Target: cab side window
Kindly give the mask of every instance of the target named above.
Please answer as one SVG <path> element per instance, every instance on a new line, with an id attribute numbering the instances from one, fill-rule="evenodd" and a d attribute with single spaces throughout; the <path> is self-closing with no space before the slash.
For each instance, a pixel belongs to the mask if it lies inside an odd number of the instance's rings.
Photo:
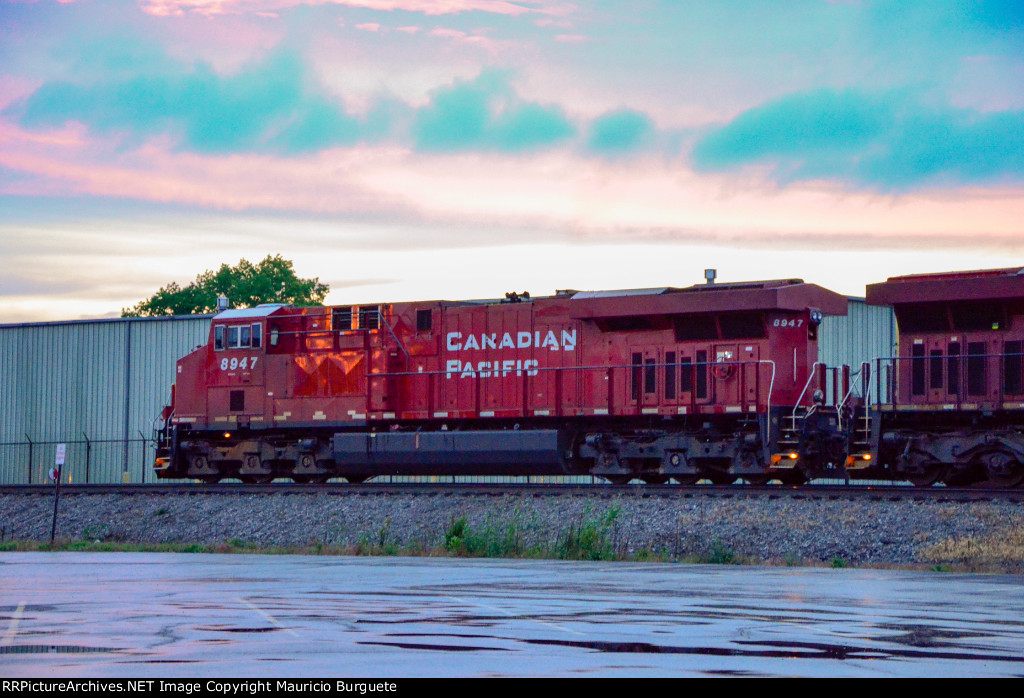
<path id="1" fill-rule="evenodd" d="M 215 326 L 214 331 L 214 350 L 254 348 L 262 348 L 262 323 L 253 323 L 249 325 L 229 326 Z"/>

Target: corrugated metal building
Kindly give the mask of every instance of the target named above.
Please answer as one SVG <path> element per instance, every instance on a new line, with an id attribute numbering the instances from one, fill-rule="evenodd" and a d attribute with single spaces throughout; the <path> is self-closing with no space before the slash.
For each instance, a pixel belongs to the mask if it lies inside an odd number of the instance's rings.
<path id="1" fill-rule="evenodd" d="M 8 325 L 0 325 L 0 483 L 43 483 L 52 466 L 57 442 L 68 444 L 64 473 L 74 483 L 153 482 L 153 425 L 168 398 L 176 360 L 207 341 L 211 315 L 167 318 L 142 318 Z M 862 362 L 893 354 L 896 338 L 894 316 L 888 308 L 867 306 L 862 299 L 850 298 L 848 317 L 826 317 L 821 330 L 820 357 L 828 365 L 848 364 L 856 371 Z"/>
<path id="2" fill-rule="evenodd" d="M 176 360 L 207 340 L 211 316 L 142 318 L 8 325 L 0 325 L 0 483 L 42 483 L 53 464 L 57 442 L 68 444 L 64 472 L 75 483 L 135 482 L 152 481 L 153 426 L 161 408 L 168 400 Z"/>
<path id="3" fill-rule="evenodd" d="M 824 317 L 819 337 L 819 360 L 830 366 L 848 365 L 853 375 L 851 382 L 855 387 L 863 362 L 869 362 L 875 371 L 875 359 L 896 355 L 897 333 L 895 315 L 889 307 L 867 305 L 863 298 L 848 298 L 848 315 L 844 317 Z M 872 379 L 872 392 L 876 388 Z"/>

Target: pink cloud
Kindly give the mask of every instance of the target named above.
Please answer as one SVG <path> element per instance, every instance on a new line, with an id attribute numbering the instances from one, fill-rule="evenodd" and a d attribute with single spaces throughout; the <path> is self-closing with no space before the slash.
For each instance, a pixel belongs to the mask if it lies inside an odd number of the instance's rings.
<path id="1" fill-rule="evenodd" d="M 493 54 L 509 48 L 515 48 L 518 44 L 514 41 L 503 41 L 493 39 L 481 33 L 469 33 L 453 29 L 441 27 L 437 27 L 430 31 L 430 35 L 438 38 L 450 40 L 451 42 L 473 46 L 484 49 Z"/>
<path id="2" fill-rule="evenodd" d="M 364 23 L 362 24 L 355 25 L 357 29 L 365 31 L 375 32 L 379 32 L 381 28 L 381 25 L 376 23 Z"/>
<path id="3" fill-rule="evenodd" d="M 210 16 L 224 14 L 238 4 L 237 0 L 139 0 L 140 6 L 145 13 L 157 16 L 181 16 L 190 12 Z"/>
<path id="4" fill-rule="evenodd" d="M 213 157 L 170 151 L 167 144 L 156 140 L 130 153 L 112 156 L 108 145 L 87 139 L 84 127 L 72 126 L 50 133 L 30 133 L 0 120 L 0 167 L 34 176 L 25 183 L 5 183 L 0 179 L 0 193 L 22 195 L 87 195 L 121 197 L 158 202 L 171 202 L 240 211 L 252 207 L 280 210 L 306 210 L 324 213 L 383 210 L 397 202 L 363 186 L 359 181 L 364 167 L 377 167 L 396 158 L 391 150 L 358 148 L 328 151 L 304 159 L 288 159 L 265 156 L 239 155 Z"/>
<path id="5" fill-rule="evenodd" d="M 507 0 L 326 0 L 337 4 L 386 11 L 399 10 L 423 13 L 429 15 L 454 14 L 470 11 L 476 11 L 515 16 L 528 13 L 544 13 L 548 11 L 543 5 L 550 3 L 522 2 L 514 2 Z"/>
<path id="6" fill-rule="evenodd" d="M 252 155 L 208 156 L 170 151 L 164 143 L 154 141 L 132 153 L 113 155 L 107 146 L 88 140 L 79 126 L 36 135 L 0 121 L 0 166 L 31 176 L 0 185 L 2 194 L 96 195 L 236 210 L 260 209 L 338 214 L 367 213 L 412 225 L 428 220 L 505 222 L 554 230 L 573 230 L 583 238 L 683 239 L 694 231 L 736 241 L 777 241 L 783 245 L 813 239 L 857 246 L 866 240 L 882 246 L 889 240 L 957 239 L 966 245 L 989 240 L 1020 240 L 1024 198 L 1019 190 L 991 191 L 960 190 L 941 197 L 910 195 L 898 197 L 852 194 L 814 183 L 780 190 L 757 178 L 697 175 L 680 164 L 655 159 L 626 166 L 578 158 L 570 153 L 550 153 L 527 157 L 419 155 L 398 147 L 338 148 L 300 159 Z"/>
<path id="7" fill-rule="evenodd" d="M 192 13 L 210 16 L 251 11 L 274 14 L 281 9 L 302 5 L 317 5 L 330 4 L 384 11 L 399 10 L 433 15 L 454 14 L 472 11 L 514 16 L 532 14 L 562 16 L 573 11 L 576 7 L 560 0 L 534 0 L 517 2 L 512 0 L 138 0 L 141 7 L 147 13 L 158 16 L 181 16 L 187 13 Z"/>

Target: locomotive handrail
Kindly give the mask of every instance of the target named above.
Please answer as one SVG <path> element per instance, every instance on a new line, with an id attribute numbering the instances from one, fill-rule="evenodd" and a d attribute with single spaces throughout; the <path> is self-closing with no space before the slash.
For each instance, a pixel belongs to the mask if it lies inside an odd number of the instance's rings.
<path id="1" fill-rule="evenodd" d="M 474 373 L 518 373 L 522 381 L 522 401 L 517 408 L 525 417 L 529 409 L 529 385 L 540 375 L 555 375 L 553 416 L 562 416 L 565 407 L 562 403 L 563 379 L 564 372 L 608 371 L 609 387 L 607 408 L 610 412 L 615 408 L 613 375 L 616 370 L 631 370 L 636 368 L 636 363 L 621 364 L 592 364 L 577 366 L 537 366 L 504 368 L 497 366 L 483 370 L 472 367 Z M 695 375 L 698 368 L 726 364 L 742 366 L 766 364 L 771 367 L 768 382 L 767 396 L 762 397 L 760 372 L 754 371 L 754 406 L 759 412 L 762 405 L 770 413 L 777 370 L 776 362 L 766 359 L 757 360 L 720 362 L 716 361 L 692 362 L 686 365 L 691 372 L 691 386 L 696 384 Z M 446 369 L 430 370 L 400 371 L 373 373 L 373 378 L 420 378 L 428 381 L 426 396 L 428 413 L 433 414 L 435 409 L 435 393 L 438 386 L 437 379 L 441 376 L 451 376 L 460 372 Z M 472 391 L 472 409 L 478 413 L 483 409 L 481 395 L 484 388 L 484 378 L 475 374 Z M 689 389 L 689 409 L 695 410 L 704 403 L 696 403 L 697 389 Z M 660 363 L 644 364 L 645 368 L 663 369 L 668 366 L 680 367 L 684 364 Z M 743 408 L 747 406 L 746 382 L 739 392 L 737 398 Z M 645 407 L 645 391 L 641 390 L 635 405 L 638 412 Z M 770 428 L 766 422 L 760 430 L 765 445 L 769 440 Z M 672 404 L 679 406 L 686 399 L 680 391 L 680 397 L 671 399 Z M 710 404 L 716 404 L 713 398 Z"/>
<path id="2" fill-rule="evenodd" d="M 408 369 L 411 359 L 410 355 L 384 316 L 382 312 L 378 308 L 377 312 L 378 318 L 388 330 L 405 357 L 406 368 Z"/>
<path id="3" fill-rule="evenodd" d="M 769 445 L 769 439 L 770 433 L 769 428 L 769 424 L 771 417 L 771 409 L 770 405 L 774 387 L 774 383 L 776 372 L 776 366 L 774 360 L 759 359 L 757 363 L 767 363 L 771 365 L 771 374 L 769 384 L 769 390 L 766 402 L 766 416 L 763 433 L 761 434 L 763 447 L 765 451 L 765 455 L 766 461 L 770 460 Z"/>
<path id="4" fill-rule="evenodd" d="M 800 394 L 795 402 L 793 411 L 791 416 L 795 425 L 796 414 L 811 383 L 817 376 L 817 367 L 827 365 L 823 362 L 815 361 L 809 372 L 808 378 Z"/>
<path id="5" fill-rule="evenodd" d="M 924 387 L 924 393 L 913 393 L 913 386 L 907 386 L 909 394 L 906 404 L 913 405 L 915 397 L 924 398 L 923 405 L 938 404 L 927 395 L 933 390 L 940 390 L 946 399 L 945 404 L 953 403 L 958 411 L 967 403 L 1004 403 L 1008 396 L 1020 397 L 1024 402 L 1024 384 L 1019 392 L 1007 392 L 1007 359 L 1024 359 L 1024 352 L 1004 352 L 997 353 L 971 354 L 967 353 L 951 354 L 943 353 L 940 358 L 943 362 L 943 384 L 941 388 Z M 914 366 L 915 361 L 929 361 L 934 357 L 924 356 L 890 356 L 875 358 L 876 366 L 877 405 L 888 405 L 894 408 L 905 403 L 900 395 L 905 376 L 903 367 L 907 365 Z M 972 375 L 971 360 L 981 362 L 979 375 L 974 378 L 982 382 L 981 392 L 972 391 L 971 380 Z M 884 365 L 889 381 L 889 402 L 882 402 L 881 375 Z M 949 375 L 956 375 L 955 390 L 949 391 Z M 955 358 L 955 374 L 948 369 Z"/>
<path id="6" fill-rule="evenodd" d="M 539 372 L 597 370 L 606 369 L 631 369 L 636 365 L 631 364 L 603 364 L 568 366 L 535 366 L 504 369 L 500 367 L 490 368 L 494 372 Z M 398 371 L 374 373 L 373 377 L 392 377 L 413 376 L 444 375 L 458 372 L 442 368 L 437 370 L 427 371 L 420 370 L 414 371 Z M 712 361 L 700 362 L 693 362 L 687 365 L 694 368 L 703 366 L 708 367 L 725 364 L 737 365 L 767 363 L 776 366 L 773 360 L 759 359 L 758 360 L 721 362 Z M 663 368 L 667 366 L 680 366 L 680 364 L 655 363 L 645 365 L 645 367 Z M 473 369 L 475 373 L 478 369 Z"/>
<path id="7" fill-rule="evenodd" d="M 870 374 L 870 364 L 867 362 L 862 362 L 860 370 L 852 373 L 851 376 L 855 379 L 850 383 L 850 387 L 837 407 L 837 413 L 839 426 L 842 430 L 843 416 L 843 410 L 854 391 L 858 383 L 862 381 L 866 371 Z M 870 391 L 870 381 L 864 381 L 865 390 Z M 862 395 L 865 399 L 867 403 L 867 395 Z"/>

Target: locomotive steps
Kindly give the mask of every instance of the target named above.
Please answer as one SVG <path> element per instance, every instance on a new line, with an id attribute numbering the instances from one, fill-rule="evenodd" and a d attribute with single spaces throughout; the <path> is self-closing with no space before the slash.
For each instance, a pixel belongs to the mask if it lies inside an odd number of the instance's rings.
<path id="1" fill-rule="evenodd" d="M 482 485 L 452 487 L 404 485 L 273 486 L 138 486 L 128 489 L 110 486 L 67 487 L 62 492 L 57 537 L 78 549 L 162 549 L 194 551 L 452 555 L 589 559 L 650 559 L 667 561 L 894 567 L 1024 573 L 1024 511 L 1019 504 L 1022 494 L 939 489 L 922 491 L 909 488 L 745 488 L 593 487 Z M 48 541 L 53 507 L 50 489 L 0 488 L 0 534 L 2 549 L 41 549 L 39 541 Z"/>

